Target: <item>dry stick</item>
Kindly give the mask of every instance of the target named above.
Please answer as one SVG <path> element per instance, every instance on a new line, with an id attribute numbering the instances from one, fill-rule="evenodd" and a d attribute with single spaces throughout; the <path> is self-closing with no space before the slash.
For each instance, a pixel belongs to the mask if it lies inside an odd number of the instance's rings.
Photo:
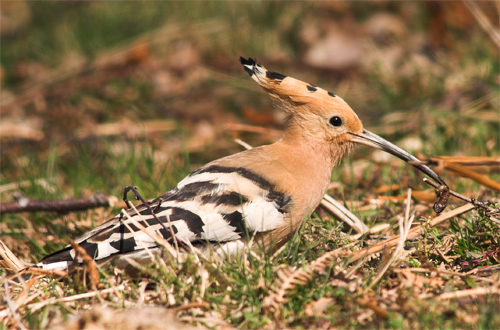
<path id="1" fill-rule="evenodd" d="M 444 167 L 450 171 L 457 174 L 462 177 L 469 178 L 487 187 L 496 191 L 500 191 L 500 183 L 497 182 L 484 175 L 482 175 L 476 172 L 457 164 L 444 162 Z"/>
<path id="2" fill-rule="evenodd" d="M 489 35 L 492 40 L 496 45 L 496 46 L 500 48 L 500 34 L 498 30 L 493 27 L 491 23 L 479 7 L 474 1 L 468 0 L 464 0 L 467 6 L 473 15 L 476 20 L 487 34 Z"/>
<path id="3" fill-rule="evenodd" d="M 11 278 L 16 278 L 23 274 L 28 274 L 44 276 L 55 277 L 61 279 L 66 277 L 67 276 L 67 272 L 66 271 L 58 270 L 46 270 L 39 268 L 34 267 L 30 267 L 23 270 L 21 271 L 23 272 L 17 273 L 12 275 Z"/>
<path id="4" fill-rule="evenodd" d="M 396 245 L 398 241 L 400 236 L 398 235 L 378 243 L 372 246 L 368 247 L 356 252 L 351 255 L 351 261 L 356 261 L 360 259 L 379 252 L 383 250 L 384 246 L 387 246 L 387 248 L 391 248 Z M 448 219 L 461 214 L 469 211 L 475 208 L 475 206 L 471 204 L 466 204 L 451 211 L 440 215 L 429 222 L 429 227 L 432 227 Z M 413 238 L 423 233 L 424 229 L 420 227 L 415 227 L 408 232 L 407 239 Z M 333 253 L 333 251 L 327 253 Z"/>
<path id="5" fill-rule="evenodd" d="M 112 207 L 117 202 L 117 198 L 113 196 L 110 196 L 98 193 L 93 196 L 89 197 L 76 199 L 58 200 L 43 201 L 39 200 L 31 200 L 23 196 L 19 197 L 18 203 L 0 203 L 0 214 L 26 212 L 31 212 L 42 211 L 66 213 L 66 212 L 83 210 L 100 207 Z"/>
<path id="6" fill-rule="evenodd" d="M 164 247 L 170 254 L 174 256 L 178 259 L 178 256 L 179 250 L 174 249 L 169 242 L 155 232 L 151 233 L 147 228 L 143 226 L 129 215 L 126 210 L 122 209 L 122 213 L 124 213 L 127 218 L 138 228 L 149 236 L 159 245 Z M 139 214 L 135 208 L 136 207 L 132 205 L 135 211 Z M 129 230 L 131 230 L 130 227 Z"/>
<path id="7" fill-rule="evenodd" d="M 18 272 L 26 268 L 26 266 L 23 262 L 19 260 L 13 252 L 0 240 L 0 257 L 5 261 L 8 266 L 10 271 Z"/>
<path id="8" fill-rule="evenodd" d="M 120 291 L 125 289 L 125 287 L 122 283 L 122 285 L 115 287 L 110 288 L 99 291 L 91 291 L 86 293 L 65 297 L 58 299 L 52 299 L 50 298 L 41 302 L 31 304 L 27 305 L 32 313 L 48 305 L 55 304 L 61 302 L 69 302 L 82 299 L 90 298 L 95 296 L 99 296 L 104 294 L 111 293 L 115 292 L 116 289 Z"/>
<path id="9" fill-rule="evenodd" d="M 393 253 L 389 259 L 381 268 L 372 282 L 367 289 L 372 288 L 382 277 L 398 256 L 403 248 L 408 233 L 412 223 L 414 219 L 414 215 L 409 216 L 410 211 L 411 197 L 411 189 L 408 189 L 407 201 L 405 216 L 403 217 L 400 216 L 398 220 L 399 224 L 400 237 L 396 248 Z"/>
<path id="10" fill-rule="evenodd" d="M 6 293 L 4 298 L 12 317 L 19 328 L 23 330 L 27 330 L 27 329 L 22 322 L 22 318 L 20 316 L 17 312 L 15 305 L 12 301 L 8 296 L 9 290 L 8 281 L 4 282 L 5 292 Z"/>
<path id="11" fill-rule="evenodd" d="M 183 310 L 194 308 L 206 308 L 210 307 L 210 304 L 207 302 L 204 301 L 200 302 L 193 302 L 182 305 L 173 309 L 173 312 L 176 313 Z"/>
<path id="12" fill-rule="evenodd" d="M 455 276 L 462 277 L 469 277 L 472 279 L 479 281 L 490 283 L 496 283 L 497 281 L 484 277 L 471 275 L 468 273 L 462 273 L 451 271 L 440 269 L 439 268 L 433 269 L 427 268 L 423 268 L 417 267 L 419 268 L 410 268 L 398 269 L 394 269 L 395 272 L 409 271 L 413 273 L 432 273 L 434 272 L 439 275 Z M 478 269 L 474 269 L 473 271 L 477 270 Z"/>
<path id="13" fill-rule="evenodd" d="M 240 139 L 234 139 L 234 143 L 235 141 L 236 143 L 241 145 L 242 146 L 246 149 L 249 150 L 253 148 L 252 146 L 245 142 Z"/>
<path id="14" fill-rule="evenodd" d="M 463 166 L 500 166 L 500 157 L 486 157 L 480 156 L 476 157 L 454 156 L 432 156 L 425 162 L 420 162 L 429 165 L 439 165 L 440 162 L 443 161 L 447 163 L 451 163 Z"/>
<path id="15" fill-rule="evenodd" d="M 448 292 L 437 296 L 438 301 L 439 300 L 446 300 L 455 298 L 459 298 L 468 297 L 474 295 L 480 295 L 495 294 L 499 296 L 500 292 L 499 288 L 495 287 L 479 287 L 481 288 L 476 288 L 456 291 L 452 292 Z"/>
<path id="16" fill-rule="evenodd" d="M 145 245 L 144 241 L 135 235 L 134 239 L 137 241 L 138 245 L 142 245 L 140 246 L 147 252 L 151 259 L 152 260 L 156 259 L 154 257 L 148 246 Z M 124 226 L 130 231 L 128 232 L 134 232 L 134 231 L 127 222 L 123 222 Z M 131 220 L 133 219 L 129 217 L 129 219 L 135 226 L 134 220 Z M 129 257 L 125 256 L 124 258 L 128 260 L 130 259 Z"/>

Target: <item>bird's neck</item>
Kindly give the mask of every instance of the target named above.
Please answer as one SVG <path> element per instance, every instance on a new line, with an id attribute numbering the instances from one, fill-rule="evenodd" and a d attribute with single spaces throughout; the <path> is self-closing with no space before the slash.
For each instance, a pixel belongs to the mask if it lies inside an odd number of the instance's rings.
<path id="1" fill-rule="evenodd" d="M 340 160 L 334 157 L 337 153 L 332 154 L 331 146 L 324 141 L 314 138 L 313 136 L 301 134 L 300 130 L 287 130 L 282 139 L 273 145 L 275 149 L 281 156 L 281 163 L 287 168 L 288 172 L 293 173 L 295 179 L 303 192 L 309 191 L 312 204 L 316 199 L 318 204 L 330 180 L 332 169 Z"/>
<path id="2" fill-rule="evenodd" d="M 288 126 L 282 138 L 278 143 L 282 145 L 284 149 L 293 150 L 290 156 L 293 157 L 299 157 L 304 165 L 305 166 L 312 169 L 322 169 L 330 174 L 334 167 L 339 164 L 343 157 L 348 154 L 352 146 L 351 144 L 328 140 L 319 134 L 306 133 L 301 127 L 293 126 Z"/>

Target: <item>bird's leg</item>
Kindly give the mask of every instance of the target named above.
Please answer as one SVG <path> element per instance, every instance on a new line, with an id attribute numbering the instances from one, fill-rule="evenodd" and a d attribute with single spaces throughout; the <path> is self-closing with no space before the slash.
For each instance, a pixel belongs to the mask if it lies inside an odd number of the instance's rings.
<path id="1" fill-rule="evenodd" d="M 135 186 L 125 186 L 123 194 L 123 200 L 126 204 L 128 208 L 130 208 L 132 207 L 129 200 L 128 201 L 127 195 L 130 190 L 133 190 L 136 194 L 136 199 L 138 199 L 137 196 L 138 193 L 136 192 L 138 191 L 134 190 L 138 188 Z"/>
<path id="2" fill-rule="evenodd" d="M 124 195 L 123 199 L 130 209 L 131 206 L 127 197 L 128 192 L 131 191 L 134 193 L 136 200 L 140 200 L 143 204 L 151 213 L 154 218 L 165 230 L 169 230 L 172 236 L 172 238 L 177 249 L 182 248 L 187 251 L 191 248 L 185 243 L 181 241 L 177 240 L 172 226 L 170 224 L 170 229 L 167 228 L 162 221 L 157 217 L 156 212 L 159 208 L 163 200 L 160 196 L 158 204 L 153 211 L 150 204 L 145 201 L 138 191 L 138 186 L 126 186 L 124 189 Z"/>
<path id="3" fill-rule="evenodd" d="M 158 197 L 158 203 L 154 210 L 156 212 L 158 212 L 160 208 L 163 201 L 163 198 L 162 197 Z"/>
<path id="4" fill-rule="evenodd" d="M 138 191 L 136 186 L 126 186 L 124 189 L 124 195 L 123 199 L 126 204 L 130 209 L 131 206 L 127 197 L 128 192 L 131 191 L 134 193 L 135 197 L 136 200 L 140 200 L 143 204 L 150 212 L 154 219 L 166 230 L 168 230 L 164 224 L 160 221 L 155 212 L 156 208 L 153 210 L 150 205 L 150 204 L 145 201 Z"/>

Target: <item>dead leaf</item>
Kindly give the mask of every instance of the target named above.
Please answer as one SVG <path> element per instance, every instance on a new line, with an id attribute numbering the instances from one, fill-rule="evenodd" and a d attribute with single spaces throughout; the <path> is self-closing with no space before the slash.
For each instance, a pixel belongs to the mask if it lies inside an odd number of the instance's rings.
<path id="1" fill-rule="evenodd" d="M 414 285 L 420 288 L 424 287 L 426 285 L 435 286 L 441 286 L 444 284 L 444 280 L 440 278 L 436 277 L 428 277 L 420 275 L 415 274 L 415 273 L 408 269 L 394 269 L 395 272 L 403 274 L 403 275 L 408 281 L 410 285 Z"/>
<path id="2" fill-rule="evenodd" d="M 304 311 L 307 316 L 318 316 L 324 314 L 324 313 L 328 307 L 332 304 L 334 300 L 331 298 L 322 297 L 319 300 L 310 302 L 305 306 Z"/>

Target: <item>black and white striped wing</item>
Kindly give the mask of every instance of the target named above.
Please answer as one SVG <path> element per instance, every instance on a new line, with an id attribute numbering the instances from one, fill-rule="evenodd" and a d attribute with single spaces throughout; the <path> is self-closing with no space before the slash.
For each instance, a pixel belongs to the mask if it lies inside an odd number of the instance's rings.
<path id="1" fill-rule="evenodd" d="M 179 241 L 189 241 L 195 246 L 210 243 L 220 247 L 228 247 L 222 251 L 230 254 L 242 244 L 241 239 L 252 234 L 272 230 L 283 224 L 291 204 L 291 198 L 276 190 L 274 185 L 260 176 L 243 168 L 212 165 L 200 169 L 192 173 L 183 180 L 172 190 L 154 200 L 150 204 L 161 224 L 155 219 L 144 205 L 137 207 L 139 215 L 132 210 L 128 210 L 129 218 L 122 213 L 75 241 L 99 262 L 114 256 L 126 254 L 133 258 L 133 253 L 157 247 L 156 242 L 146 233 L 140 230 L 137 223 L 147 228 L 150 232 L 159 234 L 168 241 L 172 241 L 172 233 Z M 72 261 L 76 253 L 69 246 L 42 259 L 42 265 Z"/>

